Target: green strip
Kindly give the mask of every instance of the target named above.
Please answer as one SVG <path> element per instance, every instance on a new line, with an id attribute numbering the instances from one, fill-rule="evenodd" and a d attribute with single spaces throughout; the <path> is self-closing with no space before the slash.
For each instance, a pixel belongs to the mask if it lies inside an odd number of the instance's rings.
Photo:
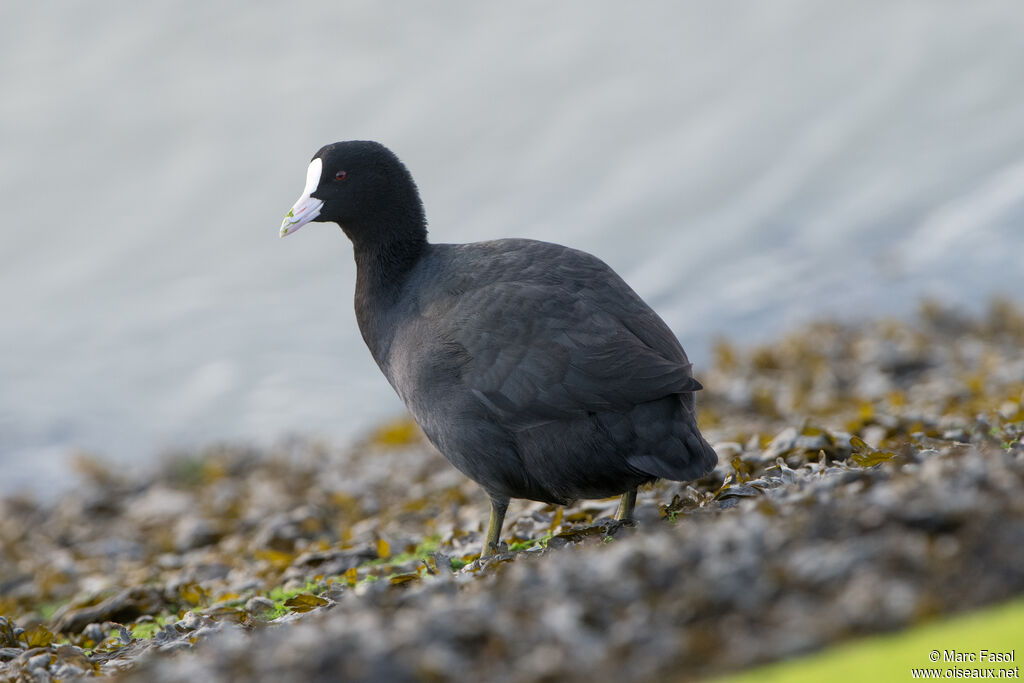
<path id="1" fill-rule="evenodd" d="M 1019 679 L 1021 662 L 1024 657 L 1024 600 L 1018 599 L 1001 605 L 892 634 L 867 638 L 831 648 L 818 654 L 746 670 L 737 674 L 714 679 L 713 683 L 822 683 L 909 681 L 928 679 L 920 675 L 915 680 L 911 669 L 996 669 L 996 681 L 1000 675 Z M 980 655 L 983 650 L 993 653 L 1011 653 L 1015 661 L 1005 662 L 984 661 Z M 943 660 L 946 652 L 973 653 L 975 661 L 951 662 Z M 956 672 L 944 673 L 939 672 L 940 680 L 958 680 Z M 938 662 L 931 662 L 932 651 L 939 652 Z M 1010 669 L 1001 675 L 999 669 Z"/>

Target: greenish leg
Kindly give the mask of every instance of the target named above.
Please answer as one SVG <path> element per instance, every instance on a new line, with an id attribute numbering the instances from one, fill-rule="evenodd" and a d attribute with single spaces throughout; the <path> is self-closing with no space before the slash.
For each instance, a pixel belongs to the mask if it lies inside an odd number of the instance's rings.
<path id="1" fill-rule="evenodd" d="M 635 505 L 637 496 L 637 489 L 632 489 L 622 495 L 615 519 L 620 520 L 626 520 L 631 519 Z"/>
<path id="2" fill-rule="evenodd" d="M 498 552 L 501 531 L 508 504 L 508 498 L 501 500 L 492 498 L 487 538 L 482 553 L 482 557 L 493 555 Z"/>

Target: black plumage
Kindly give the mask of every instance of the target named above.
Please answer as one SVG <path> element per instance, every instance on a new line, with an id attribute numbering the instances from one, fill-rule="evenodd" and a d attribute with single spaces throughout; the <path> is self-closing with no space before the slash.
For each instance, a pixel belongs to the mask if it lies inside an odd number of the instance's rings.
<path id="1" fill-rule="evenodd" d="M 702 387 L 693 377 L 687 356 L 672 331 L 610 267 L 590 254 L 555 244 L 521 238 L 465 244 L 432 244 L 427 241 L 425 214 L 413 178 L 395 155 L 378 143 L 356 141 L 325 145 L 313 159 L 307 191 L 286 218 L 281 234 L 287 234 L 310 220 L 338 222 L 353 243 L 357 268 L 355 305 L 360 331 L 376 362 L 432 443 L 456 467 L 487 490 L 493 504 L 487 551 L 494 551 L 508 499 L 517 497 L 565 505 L 575 499 L 628 494 L 622 511 L 628 514 L 637 486 L 657 479 L 692 480 L 712 470 L 718 457 L 699 433 L 694 416 L 694 392 Z"/>

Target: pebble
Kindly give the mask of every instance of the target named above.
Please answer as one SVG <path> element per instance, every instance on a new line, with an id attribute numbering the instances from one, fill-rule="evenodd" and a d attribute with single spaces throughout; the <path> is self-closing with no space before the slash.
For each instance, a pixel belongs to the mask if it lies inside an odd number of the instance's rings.
<path id="1" fill-rule="evenodd" d="M 175 550 L 180 553 L 185 552 L 213 544 L 219 539 L 220 535 L 215 527 L 207 520 L 197 517 L 184 517 L 177 522 L 174 529 L 174 538 Z"/>
<path id="2" fill-rule="evenodd" d="M 275 603 L 270 599 L 260 596 L 255 596 L 246 601 L 244 610 L 253 615 L 260 615 L 275 608 Z"/>
<path id="3" fill-rule="evenodd" d="M 47 653 L 42 653 L 29 658 L 27 665 L 29 669 L 47 669 L 50 665 L 51 659 L 51 655 Z"/>
<path id="4" fill-rule="evenodd" d="M 203 617 L 192 611 L 187 611 L 174 625 L 176 629 L 183 632 L 186 631 L 193 631 L 199 628 L 203 625 Z"/>
<path id="5" fill-rule="evenodd" d="M 87 625 L 82 632 L 83 636 L 95 643 L 100 643 L 106 638 L 106 632 L 101 624 L 93 622 Z"/>

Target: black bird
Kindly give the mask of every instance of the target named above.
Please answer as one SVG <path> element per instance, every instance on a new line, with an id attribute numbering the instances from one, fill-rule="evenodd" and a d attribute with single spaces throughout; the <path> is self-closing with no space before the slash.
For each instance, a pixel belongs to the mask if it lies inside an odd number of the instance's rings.
<path id="1" fill-rule="evenodd" d="M 491 515 L 484 555 L 496 552 L 509 498 L 522 498 L 564 505 L 574 500 L 623 494 L 617 517 L 631 516 L 638 486 L 660 478 L 682 481 L 699 478 L 714 468 L 718 458 L 696 426 L 694 392 L 703 387 L 693 378 L 687 356 L 670 328 L 610 267 L 590 254 L 551 243 L 522 239 L 506 239 L 465 244 L 429 244 L 424 209 L 411 174 L 393 152 L 373 141 L 346 141 L 325 146 L 311 159 L 303 193 L 281 225 L 282 238 L 310 221 L 337 222 L 353 244 L 357 268 L 355 307 L 360 331 L 377 364 L 431 442 L 457 468 L 482 486 L 491 499 Z"/>

